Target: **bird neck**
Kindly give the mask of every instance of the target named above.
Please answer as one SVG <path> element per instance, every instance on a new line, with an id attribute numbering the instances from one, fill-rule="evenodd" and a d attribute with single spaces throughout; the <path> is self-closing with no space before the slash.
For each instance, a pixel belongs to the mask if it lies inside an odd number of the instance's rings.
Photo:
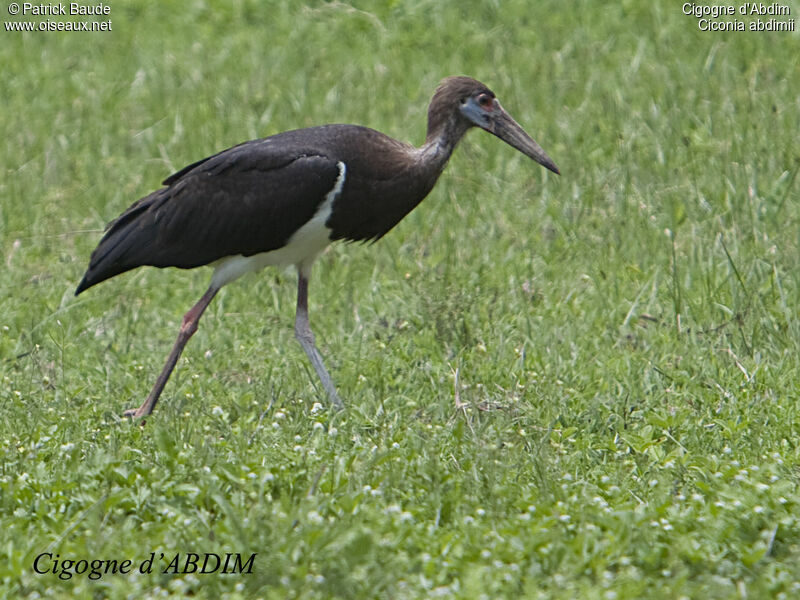
<path id="1" fill-rule="evenodd" d="M 469 128 L 461 119 L 436 120 L 434 115 L 429 115 L 428 128 L 426 140 L 419 152 L 429 167 L 434 167 L 441 171 L 445 166 L 456 146 Z"/>

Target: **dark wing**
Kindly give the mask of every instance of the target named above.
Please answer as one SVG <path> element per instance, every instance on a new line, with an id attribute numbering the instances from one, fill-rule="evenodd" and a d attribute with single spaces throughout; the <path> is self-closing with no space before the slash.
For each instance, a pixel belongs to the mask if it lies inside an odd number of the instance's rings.
<path id="1" fill-rule="evenodd" d="M 241 254 L 247 256 L 276 249 L 284 246 L 293 233 L 312 218 L 325 196 L 334 186 L 339 173 L 336 161 L 325 156 L 287 147 L 274 137 L 245 143 L 193 164 L 165 180 L 166 186 L 137 201 L 110 225 L 91 257 L 89 267 L 77 289 L 76 294 L 104 280 L 139 266 L 190 268 L 208 264 L 226 256 Z"/>

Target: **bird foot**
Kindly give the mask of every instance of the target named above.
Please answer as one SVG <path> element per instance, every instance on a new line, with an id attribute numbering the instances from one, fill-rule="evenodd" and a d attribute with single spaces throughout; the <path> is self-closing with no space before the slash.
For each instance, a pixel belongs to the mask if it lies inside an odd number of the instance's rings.
<path id="1" fill-rule="evenodd" d="M 123 411 L 123 417 L 129 418 L 133 421 L 142 416 L 145 416 L 142 414 L 140 414 L 141 407 L 137 407 L 139 408 L 130 409 Z M 140 426 L 144 426 L 146 422 L 146 419 L 142 419 L 139 423 Z"/>
<path id="2" fill-rule="evenodd" d="M 334 409 L 338 410 L 342 410 L 346 407 L 338 395 L 338 393 L 331 394 L 329 397 Z"/>

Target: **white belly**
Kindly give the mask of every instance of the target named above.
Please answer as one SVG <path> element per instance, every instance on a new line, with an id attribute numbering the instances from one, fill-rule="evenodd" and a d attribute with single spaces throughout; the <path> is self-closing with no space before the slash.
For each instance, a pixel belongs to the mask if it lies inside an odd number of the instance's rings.
<path id="1" fill-rule="evenodd" d="M 237 279 L 247 273 L 260 270 L 267 266 L 287 267 L 295 266 L 307 276 L 312 263 L 330 243 L 331 229 L 325 226 L 332 211 L 334 201 L 341 191 L 345 180 L 346 168 L 344 162 L 338 162 L 339 174 L 334 186 L 329 192 L 313 217 L 293 234 L 285 246 L 274 250 L 249 256 L 237 255 L 225 257 L 213 263 L 215 269 L 211 281 L 212 285 L 219 288 Z"/>

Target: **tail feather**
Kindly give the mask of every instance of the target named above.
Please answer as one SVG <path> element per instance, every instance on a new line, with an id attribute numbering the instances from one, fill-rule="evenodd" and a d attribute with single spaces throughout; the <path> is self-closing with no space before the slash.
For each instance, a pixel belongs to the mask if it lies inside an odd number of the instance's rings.
<path id="1" fill-rule="evenodd" d="M 154 228 L 146 226 L 142 218 L 154 204 L 159 204 L 165 200 L 165 189 L 162 188 L 130 206 L 120 217 L 110 223 L 103 237 L 92 254 L 88 268 L 75 292 L 76 296 L 91 287 L 114 276 L 145 264 L 137 259 L 138 250 L 149 246 L 155 233 Z"/>

